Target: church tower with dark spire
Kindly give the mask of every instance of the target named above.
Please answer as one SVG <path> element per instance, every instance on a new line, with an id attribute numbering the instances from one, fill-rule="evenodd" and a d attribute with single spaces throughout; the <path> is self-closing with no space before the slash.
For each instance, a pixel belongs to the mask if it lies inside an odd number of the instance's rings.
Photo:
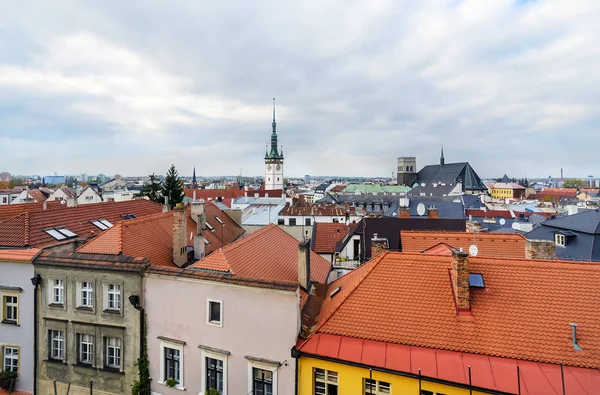
<path id="1" fill-rule="evenodd" d="M 282 190 L 284 185 L 283 165 L 284 163 L 283 150 L 278 148 L 278 138 L 276 129 L 275 106 L 275 98 L 273 98 L 273 115 L 271 139 L 270 150 L 268 146 L 265 155 L 265 190 Z"/>
<path id="2" fill-rule="evenodd" d="M 445 161 L 443 149 L 443 143 L 441 146 L 441 151 L 440 164 L 442 167 L 445 163 Z"/>

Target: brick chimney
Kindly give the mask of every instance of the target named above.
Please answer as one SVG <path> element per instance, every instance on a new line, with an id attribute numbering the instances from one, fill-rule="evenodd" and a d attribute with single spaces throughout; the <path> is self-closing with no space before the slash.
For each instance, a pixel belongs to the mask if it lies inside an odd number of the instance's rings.
<path id="1" fill-rule="evenodd" d="M 556 259 L 556 246 L 554 241 L 548 240 L 532 240 L 526 239 L 526 259 L 535 259 L 552 260 Z"/>
<path id="2" fill-rule="evenodd" d="M 173 210 L 173 261 L 178 267 L 182 267 L 187 261 L 187 215 L 186 208 L 182 206 L 183 207 L 178 207 Z"/>
<path id="3" fill-rule="evenodd" d="M 387 238 L 381 238 L 377 236 L 379 235 L 375 233 L 372 238 L 371 241 L 371 257 L 372 259 L 378 256 L 383 253 L 389 249 L 389 245 L 388 240 Z"/>
<path id="4" fill-rule="evenodd" d="M 410 218 L 410 209 L 407 207 L 400 207 L 398 210 L 398 218 Z"/>
<path id="5" fill-rule="evenodd" d="M 299 243 L 298 250 L 298 281 L 301 287 L 308 291 L 310 287 L 310 240 L 308 239 Z"/>
<path id="6" fill-rule="evenodd" d="M 471 220 L 467 220 L 466 223 L 466 232 L 469 233 L 477 233 L 481 231 L 481 224 L 475 221 Z"/>
<path id="7" fill-rule="evenodd" d="M 430 207 L 428 210 L 427 215 L 429 219 L 439 219 L 439 213 L 437 208 L 435 207 Z"/>
<path id="8" fill-rule="evenodd" d="M 469 267 L 468 254 L 460 250 L 452 249 L 451 275 L 451 279 L 457 314 L 470 312 L 470 294 Z"/>

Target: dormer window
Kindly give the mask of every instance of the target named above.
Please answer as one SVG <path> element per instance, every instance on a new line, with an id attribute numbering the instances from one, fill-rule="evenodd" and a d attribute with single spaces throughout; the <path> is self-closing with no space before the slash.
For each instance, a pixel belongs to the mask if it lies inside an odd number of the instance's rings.
<path id="1" fill-rule="evenodd" d="M 566 237 L 563 235 L 559 233 L 558 233 L 556 234 L 555 235 L 555 241 L 556 245 L 561 246 L 566 246 Z"/>

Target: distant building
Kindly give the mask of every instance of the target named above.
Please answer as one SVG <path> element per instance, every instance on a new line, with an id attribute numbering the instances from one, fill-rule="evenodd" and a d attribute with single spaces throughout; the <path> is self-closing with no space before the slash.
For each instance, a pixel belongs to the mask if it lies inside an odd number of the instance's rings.
<path id="1" fill-rule="evenodd" d="M 11 178 L 11 174 L 8 172 L 0 172 L 0 182 L 9 182 Z"/>
<path id="2" fill-rule="evenodd" d="M 398 168 L 397 175 L 398 185 L 403 185 L 411 187 L 417 182 L 418 177 L 417 170 L 416 157 L 399 157 L 398 160 Z"/>
<path id="3" fill-rule="evenodd" d="M 49 185 L 47 184 L 54 185 L 59 184 L 63 184 L 67 181 L 65 176 L 56 175 L 52 175 L 50 176 L 44 176 L 44 184 Z"/>
<path id="4" fill-rule="evenodd" d="M 489 186 L 490 195 L 494 198 L 500 199 L 515 198 L 523 198 L 526 188 L 516 183 L 508 182 L 497 182 L 495 183 L 491 183 Z"/>
<path id="5" fill-rule="evenodd" d="M 278 148 L 278 139 L 276 131 L 275 110 L 275 99 L 273 99 L 273 119 L 272 123 L 271 146 L 270 150 L 267 150 L 265 156 L 265 190 L 282 190 L 284 185 L 284 172 L 283 168 L 284 162 L 283 150 Z"/>

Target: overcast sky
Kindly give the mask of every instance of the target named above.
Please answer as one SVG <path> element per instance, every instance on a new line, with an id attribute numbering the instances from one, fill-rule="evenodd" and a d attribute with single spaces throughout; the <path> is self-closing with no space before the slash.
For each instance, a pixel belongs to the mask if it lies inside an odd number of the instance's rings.
<path id="1" fill-rule="evenodd" d="M 497 0 L 407 1 L 394 0 L 206 1 L 3 1 L 0 23 L 0 170 L 18 174 L 98 174 L 144 175 L 154 172 L 163 174 L 172 162 L 182 175 L 191 175 L 194 163 L 200 175 L 262 174 L 265 146 L 270 137 L 272 96 L 276 97 L 279 141 L 284 147 L 286 175 L 392 176 L 398 156 L 416 156 L 418 167 L 437 162 L 442 142 L 447 162 L 469 161 L 481 176 L 559 176 L 561 166 L 567 176 L 600 175 L 598 148 L 600 144 L 600 0 L 552 0 L 522 1 Z"/>

